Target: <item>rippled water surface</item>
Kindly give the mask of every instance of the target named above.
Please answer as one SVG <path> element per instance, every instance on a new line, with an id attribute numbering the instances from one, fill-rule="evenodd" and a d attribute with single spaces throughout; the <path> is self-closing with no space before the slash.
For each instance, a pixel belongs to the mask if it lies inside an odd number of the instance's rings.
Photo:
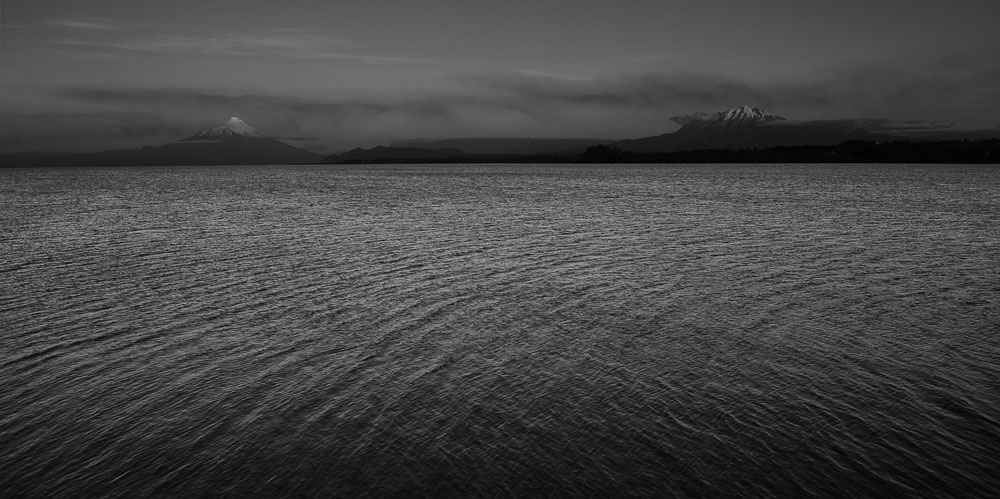
<path id="1" fill-rule="evenodd" d="M 123 168 L 0 170 L 0 497 L 443 497 L 990 497 L 1000 486 L 1000 171 L 996 166 L 812 165 L 444 166 Z"/>

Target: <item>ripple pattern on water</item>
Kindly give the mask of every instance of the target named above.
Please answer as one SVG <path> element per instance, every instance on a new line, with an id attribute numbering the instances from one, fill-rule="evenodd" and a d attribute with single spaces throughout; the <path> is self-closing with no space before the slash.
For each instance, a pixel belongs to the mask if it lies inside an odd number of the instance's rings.
<path id="1" fill-rule="evenodd" d="M 426 166 L 0 170 L 0 495 L 34 497 L 327 496 L 881 497 L 987 497 L 1000 487 L 1000 253 L 1000 172 L 994 166 L 834 165 L 459 166 Z"/>

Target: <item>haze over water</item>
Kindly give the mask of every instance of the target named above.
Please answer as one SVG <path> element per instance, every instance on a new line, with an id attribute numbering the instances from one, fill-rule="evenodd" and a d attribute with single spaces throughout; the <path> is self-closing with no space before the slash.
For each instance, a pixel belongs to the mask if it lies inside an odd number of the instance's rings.
<path id="1" fill-rule="evenodd" d="M 42 497 L 416 497 L 603 496 L 612 497 L 987 497 L 1000 486 L 1000 174 L 995 166 L 858 165 L 649 165 L 643 166 L 423 165 L 419 166 L 120 168 L 0 170 L 0 495 Z"/>

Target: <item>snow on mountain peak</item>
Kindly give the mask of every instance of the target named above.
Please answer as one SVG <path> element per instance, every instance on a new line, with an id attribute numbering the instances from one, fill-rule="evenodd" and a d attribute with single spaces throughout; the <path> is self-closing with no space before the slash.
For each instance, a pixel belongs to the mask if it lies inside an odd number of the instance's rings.
<path id="1" fill-rule="evenodd" d="M 688 115 L 671 117 L 671 121 L 682 125 L 682 129 L 688 131 L 752 127 L 770 122 L 784 120 L 786 119 L 756 107 L 746 106 L 740 106 L 722 112 L 710 113 L 700 112 Z"/>
<path id="2" fill-rule="evenodd" d="M 764 123 L 770 121 L 784 120 L 784 118 L 772 114 L 758 107 L 742 106 L 735 107 L 723 113 L 719 113 L 718 121 L 726 123 L 745 125 Z"/>
<path id="3" fill-rule="evenodd" d="M 239 136 L 244 137 L 263 137 L 263 135 L 238 117 L 231 117 L 228 121 L 218 126 L 200 132 L 183 140 L 217 140 L 222 138 Z"/>
<path id="4" fill-rule="evenodd" d="M 784 118 L 775 115 L 756 107 L 744 106 L 740 106 L 728 110 L 722 113 L 718 113 L 716 121 L 723 125 L 755 125 L 771 121 L 784 120 Z"/>

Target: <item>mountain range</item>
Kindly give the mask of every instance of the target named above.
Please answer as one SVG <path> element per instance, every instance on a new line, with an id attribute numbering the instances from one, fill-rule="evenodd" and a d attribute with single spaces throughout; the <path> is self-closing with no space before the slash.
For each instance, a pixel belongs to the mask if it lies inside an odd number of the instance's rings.
<path id="1" fill-rule="evenodd" d="M 138 149 L 115 150 L 86 154 L 55 154 L 25 153 L 0 157 L 0 163 L 4 166 L 162 166 L 185 165 L 211 165 L 310 164 L 319 163 L 323 156 L 287 144 L 277 139 L 265 136 L 237 117 L 232 117 L 223 124 L 198 132 L 179 141 L 160 146 L 148 146 Z"/>
<path id="2" fill-rule="evenodd" d="M 325 158 L 324 163 L 435 162 L 479 161 L 486 162 L 572 162 L 591 159 L 622 162 L 654 160 L 670 161 L 665 155 L 683 152 L 759 150 L 784 147 L 832 147 L 847 143 L 866 142 L 879 143 L 979 139 L 1000 136 L 1000 130 L 963 132 L 948 130 L 928 130 L 922 134 L 898 135 L 868 130 L 865 125 L 872 120 L 838 120 L 804 121 L 790 120 L 756 107 L 742 106 L 712 114 L 700 113 L 678 119 L 682 126 L 676 131 L 655 136 L 617 141 L 605 141 L 590 139 L 442 139 L 397 142 L 391 146 L 355 150 Z M 752 158 L 778 157 L 793 160 L 800 158 L 811 160 L 832 153 L 812 151 L 804 155 L 758 154 Z M 721 160 L 741 161 L 749 155 L 687 154 L 683 159 L 714 158 Z M 609 155 L 609 151 L 618 151 L 622 154 Z M 864 157 L 851 156 L 853 161 Z"/>
<path id="3" fill-rule="evenodd" d="M 656 153 L 716 149 L 756 149 L 781 146 L 820 145 L 834 145 L 853 140 L 882 141 L 905 140 L 901 137 L 868 131 L 849 121 L 792 121 L 755 107 L 742 106 L 712 115 L 704 115 L 689 117 L 679 130 L 651 137 L 620 141 L 609 145 L 626 151 L 640 153 Z"/>
<path id="4" fill-rule="evenodd" d="M 1000 130 L 962 133 L 954 130 L 926 131 L 921 135 L 898 135 L 869 130 L 863 120 L 796 121 L 775 115 L 757 107 L 742 106 L 711 114 L 702 113 L 674 119 L 682 125 L 677 131 L 649 137 L 616 141 L 593 139 L 478 138 L 451 138 L 401 141 L 368 149 L 357 148 L 340 154 L 324 156 L 295 147 L 261 133 L 239 118 L 233 117 L 223 123 L 166 145 L 88 154 L 53 154 L 31 153 L 0 156 L 0 166 L 116 166 L 292 164 L 478 162 L 540 162 L 567 163 L 591 159 L 600 162 L 662 160 L 700 158 L 737 161 L 756 158 L 813 159 L 818 149 L 803 156 L 763 154 L 676 154 L 703 151 L 751 151 L 786 147 L 832 147 L 847 143 L 886 143 L 978 139 L 1000 136 Z"/>

